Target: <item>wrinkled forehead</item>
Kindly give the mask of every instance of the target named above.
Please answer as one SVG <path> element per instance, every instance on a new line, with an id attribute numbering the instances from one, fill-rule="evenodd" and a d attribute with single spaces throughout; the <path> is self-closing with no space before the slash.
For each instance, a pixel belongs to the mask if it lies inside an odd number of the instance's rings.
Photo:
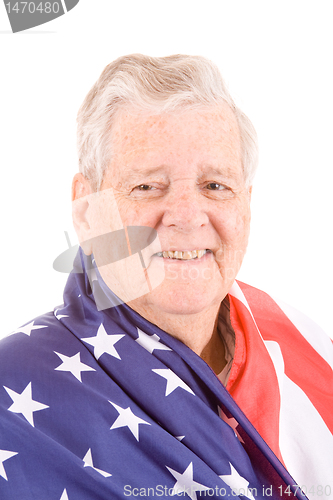
<path id="1" fill-rule="evenodd" d="M 168 146 L 184 148 L 189 146 L 193 148 L 218 146 L 222 147 L 230 144 L 235 150 L 240 149 L 240 135 L 239 128 L 235 114 L 225 102 L 217 106 L 201 107 L 194 109 L 185 109 L 162 113 L 147 111 L 141 111 L 133 107 L 127 106 L 118 110 L 110 133 L 110 138 L 112 145 L 113 154 L 122 155 L 134 154 L 154 148 L 159 148 Z"/>

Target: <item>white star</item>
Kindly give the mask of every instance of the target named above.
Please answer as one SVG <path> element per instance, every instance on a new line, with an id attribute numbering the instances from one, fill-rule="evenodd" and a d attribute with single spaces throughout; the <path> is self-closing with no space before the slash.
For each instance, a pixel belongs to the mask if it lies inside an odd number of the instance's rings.
<path id="1" fill-rule="evenodd" d="M 113 424 L 110 429 L 114 429 L 123 427 L 127 426 L 132 433 L 135 438 L 139 441 L 139 425 L 142 424 L 152 425 L 147 422 L 133 414 L 133 413 L 129 407 L 125 409 L 109 401 L 117 411 L 118 411 L 119 415 Z"/>
<path id="2" fill-rule="evenodd" d="M 8 480 L 3 464 L 3 462 L 12 457 L 18 454 L 15 452 L 4 450 L 0 450 L 0 476 L 4 478 L 7 482 Z"/>
<path id="3" fill-rule="evenodd" d="M 60 499 L 61 500 L 69 500 L 68 497 L 66 489 L 65 488 Z"/>
<path id="4" fill-rule="evenodd" d="M 82 338 L 83 341 L 93 346 L 94 346 L 94 356 L 98 359 L 102 354 L 106 353 L 118 359 L 121 359 L 119 355 L 114 346 L 114 344 L 120 340 L 121 338 L 125 336 L 124 334 L 116 335 L 107 334 L 102 323 L 97 332 L 97 336 L 86 338 Z"/>
<path id="5" fill-rule="evenodd" d="M 247 497 L 252 500 L 256 500 L 255 499 L 252 494 L 251 489 L 248 488 L 249 483 L 246 479 L 239 475 L 237 471 L 229 461 L 231 470 L 231 474 L 227 475 L 220 475 L 219 477 L 230 487 L 232 491 L 235 496 L 239 496 L 241 494 Z"/>
<path id="6" fill-rule="evenodd" d="M 239 433 L 236 428 L 237 428 L 239 424 L 237 420 L 233 417 L 228 418 L 219 406 L 218 409 L 220 416 L 224 422 L 225 422 L 233 429 L 236 436 L 242 444 L 244 441 Z"/>
<path id="7" fill-rule="evenodd" d="M 92 457 L 91 450 L 90 448 L 83 459 L 84 463 L 84 467 L 91 467 L 99 473 L 105 477 L 109 477 L 112 475 L 110 474 L 95 467 L 94 468 Z"/>
<path id="8" fill-rule="evenodd" d="M 50 407 L 46 405 L 36 401 L 32 399 L 32 394 L 31 381 L 26 387 L 21 394 L 14 391 L 4 386 L 5 389 L 11 398 L 13 403 L 7 410 L 16 413 L 21 413 L 32 426 L 34 426 L 33 416 L 33 412 L 45 409 Z"/>
<path id="9" fill-rule="evenodd" d="M 62 364 L 58 366 L 55 370 L 63 371 L 67 371 L 71 373 L 82 383 L 81 376 L 81 372 L 86 371 L 96 371 L 95 369 L 85 364 L 80 361 L 80 352 L 70 357 L 60 353 L 54 352 L 58 355 L 62 361 Z"/>
<path id="10" fill-rule="evenodd" d="M 165 345 L 161 343 L 160 342 L 160 336 L 159 338 L 156 334 L 150 335 L 149 335 L 137 328 L 139 337 L 135 341 L 151 353 L 155 350 L 167 350 L 171 351 L 171 349 Z"/>
<path id="11" fill-rule="evenodd" d="M 12 334 L 19 333 L 23 333 L 29 336 L 30 336 L 32 330 L 47 328 L 47 326 L 45 325 L 34 325 L 34 321 L 33 321 L 28 324 L 19 328 L 12 332 Z"/>
<path id="12" fill-rule="evenodd" d="M 177 387 L 179 387 L 185 390 L 194 395 L 194 393 L 185 382 L 180 379 L 176 374 L 169 369 L 153 369 L 151 370 L 167 380 L 167 383 L 165 396 L 167 396 L 173 392 Z"/>
<path id="13" fill-rule="evenodd" d="M 175 436 L 177 440 L 178 439 L 180 441 L 182 441 L 185 437 L 185 435 L 181 436 Z"/>
<path id="14" fill-rule="evenodd" d="M 182 495 L 182 497 L 185 493 L 193 500 L 197 500 L 196 491 L 201 491 L 210 490 L 211 488 L 205 486 L 197 482 L 193 481 L 193 463 L 191 462 L 184 472 L 181 474 L 174 470 L 168 467 L 167 468 L 177 481 L 173 488 L 172 495 L 170 496 L 178 495 Z"/>
<path id="15" fill-rule="evenodd" d="M 69 317 L 68 315 L 64 315 L 58 314 L 59 309 L 58 309 L 54 311 L 54 314 L 59 321 L 61 318 Z"/>

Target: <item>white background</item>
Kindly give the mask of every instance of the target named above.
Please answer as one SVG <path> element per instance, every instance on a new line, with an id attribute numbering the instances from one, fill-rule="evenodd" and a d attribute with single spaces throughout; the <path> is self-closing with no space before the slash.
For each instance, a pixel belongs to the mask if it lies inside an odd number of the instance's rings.
<path id="1" fill-rule="evenodd" d="M 4 5 L 0 4 L 0 64 L 1 266 L 1 336 L 61 303 L 66 276 L 52 270 L 53 260 L 68 247 L 63 233 L 67 230 L 74 245 L 76 239 L 71 220 L 70 186 L 72 177 L 77 170 L 75 127 L 76 113 L 85 95 L 106 65 L 120 55 L 136 52 L 157 56 L 179 53 L 200 54 L 212 59 L 219 67 L 236 101 L 250 117 L 258 132 L 260 144 L 260 166 L 253 193 L 252 233 L 248 250 L 239 278 L 280 298 L 307 314 L 333 337 L 332 302 L 332 279 L 333 87 L 333 9 L 331 1 L 274 0 L 171 0 L 167 2 L 139 0 L 80 0 L 79 4 L 67 14 L 49 23 L 22 33 L 12 34 Z"/>

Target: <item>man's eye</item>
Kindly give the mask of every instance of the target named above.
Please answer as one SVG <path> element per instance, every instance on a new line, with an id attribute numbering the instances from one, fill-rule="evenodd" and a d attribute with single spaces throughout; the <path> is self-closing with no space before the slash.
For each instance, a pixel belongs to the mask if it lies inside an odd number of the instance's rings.
<path id="1" fill-rule="evenodd" d="M 207 189 L 212 190 L 224 190 L 225 188 L 224 186 L 218 183 L 212 182 L 206 185 Z"/>
<path id="2" fill-rule="evenodd" d="M 147 191 L 152 189 L 152 186 L 144 184 L 142 184 L 136 187 L 136 189 L 138 189 L 142 191 Z"/>

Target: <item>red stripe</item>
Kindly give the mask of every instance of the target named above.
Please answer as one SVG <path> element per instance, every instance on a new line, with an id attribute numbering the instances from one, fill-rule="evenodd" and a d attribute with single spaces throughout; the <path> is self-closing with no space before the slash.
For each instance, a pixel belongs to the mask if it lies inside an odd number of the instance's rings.
<path id="1" fill-rule="evenodd" d="M 276 374 L 273 364 L 262 341 L 259 336 L 250 314 L 245 305 L 237 299 L 229 295 L 231 322 L 236 334 L 236 342 L 235 355 L 228 383 L 227 389 L 245 414 L 278 458 L 282 461 L 279 445 L 279 420 L 280 396 Z"/>
<path id="2" fill-rule="evenodd" d="M 329 429 L 333 432 L 333 380 L 331 367 L 317 352 L 309 343 L 270 296 L 263 292 L 248 285 L 238 282 L 248 302 L 259 329 L 264 339 L 278 342 L 284 359 L 286 375 L 296 384 L 300 387 L 310 400 L 322 417 Z"/>

